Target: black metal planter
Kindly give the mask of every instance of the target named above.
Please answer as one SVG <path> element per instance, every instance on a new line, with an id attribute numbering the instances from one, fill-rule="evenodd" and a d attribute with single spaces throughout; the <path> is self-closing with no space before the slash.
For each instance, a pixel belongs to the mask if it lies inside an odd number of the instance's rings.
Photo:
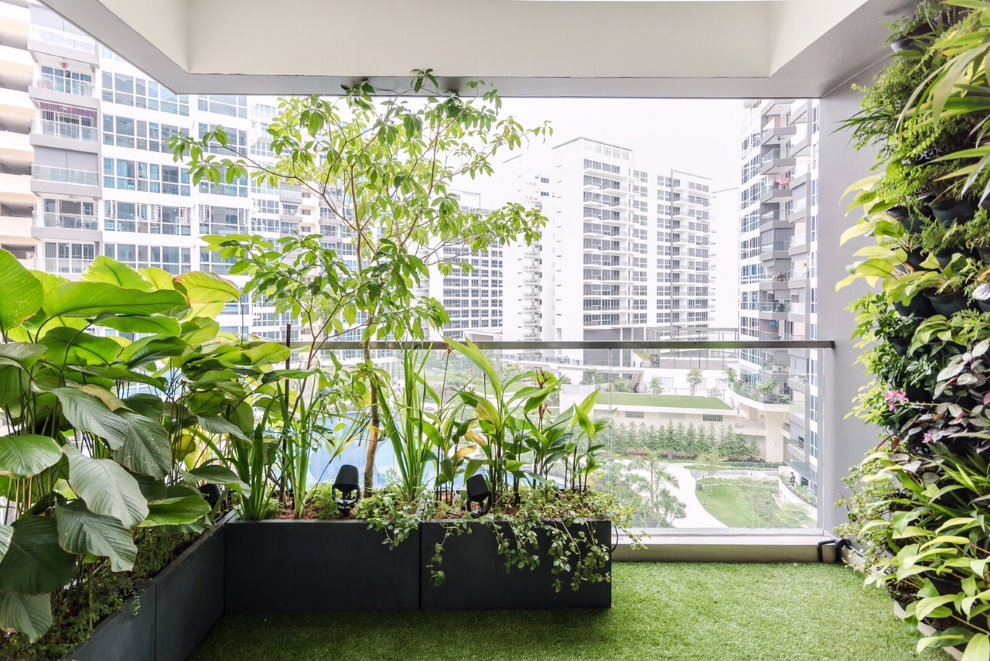
<path id="1" fill-rule="evenodd" d="M 430 521 L 421 523 L 422 565 L 420 608 L 426 610 L 547 609 L 552 608 L 611 608 L 611 582 L 584 583 L 577 591 L 570 590 L 569 577 L 564 578 L 562 589 L 558 592 L 553 591 L 547 537 L 541 534 L 539 546 L 540 564 L 536 570 L 513 568 L 506 573 L 503 556 L 498 554 L 496 536 L 488 526 L 479 522 L 471 522 L 471 534 L 449 535 L 444 542 L 445 531 L 442 522 Z M 428 565 L 437 543 L 444 543 L 441 568 L 446 579 L 439 585 L 435 585 Z M 597 520 L 589 523 L 596 543 L 610 545 L 612 534 L 611 521 Z M 498 523 L 503 534 L 511 535 L 508 524 Z M 602 577 L 612 569 L 610 558 L 602 570 Z M 588 526 L 574 526 L 570 531 L 574 535 L 579 529 L 588 530 Z"/>
<path id="2" fill-rule="evenodd" d="M 150 582 L 142 592 L 126 602 L 120 610 L 100 623 L 86 642 L 66 658 L 81 661 L 180 661 L 187 658 L 224 612 L 225 540 L 226 526 L 221 524 L 207 532 Z"/>
<path id="3" fill-rule="evenodd" d="M 941 295 L 931 294 L 925 294 L 933 309 L 937 313 L 947 317 L 968 307 L 968 302 L 964 294 L 959 293 Z"/>
<path id="4" fill-rule="evenodd" d="M 929 205 L 935 217 L 943 226 L 948 227 L 954 224 L 962 223 L 966 222 L 973 217 L 976 207 L 973 203 L 967 200 L 946 200 L 944 201 L 936 202 Z"/>
<path id="5" fill-rule="evenodd" d="M 235 521 L 228 524 L 226 588 L 227 610 L 234 611 L 393 611 L 416 610 L 419 605 L 419 533 L 415 529 L 409 537 L 393 549 L 386 545 L 384 533 L 368 529 L 368 522 L 353 520 L 322 521 L 318 520 L 267 520 L 263 521 Z"/>

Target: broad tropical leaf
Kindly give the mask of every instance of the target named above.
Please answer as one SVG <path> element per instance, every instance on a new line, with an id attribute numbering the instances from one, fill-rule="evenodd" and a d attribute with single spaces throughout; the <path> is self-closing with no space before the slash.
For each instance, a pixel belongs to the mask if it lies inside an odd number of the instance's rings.
<path id="1" fill-rule="evenodd" d="M 52 624 L 52 614 L 49 594 L 28 595 L 12 592 L 0 591 L 0 629 L 10 632 L 21 632 L 28 636 L 28 640 L 33 643 L 45 633 Z"/>
<path id="2" fill-rule="evenodd" d="M 122 349 L 121 345 L 114 339 L 92 335 L 67 327 L 50 329 L 41 339 L 41 343 L 48 347 L 45 355 L 46 360 L 57 365 L 72 364 L 94 365 L 107 364 L 113 361 Z"/>
<path id="3" fill-rule="evenodd" d="M 0 333 L 5 333 L 18 325 L 35 314 L 41 307 L 43 299 L 43 291 L 41 283 L 8 251 L 0 249 L 0 292 L 4 292 L 0 298 Z"/>
<path id="4" fill-rule="evenodd" d="M 114 517 L 90 512 L 82 501 L 76 501 L 63 506 L 57 506 L 55 510 L 59 542 L 60 546 L 65 550 L 78 555 L 90 554 L 109 558 L 113 571 L 127 571 L 132 570 L 137 552 L 130 532 Z"/>
<path id="5" fill-rule="evenodd" d="M 25 594 L 40 594 L 59 589 L 72 579 L 74 557 L 59 546 L 56 520 L 51 517 L 25 516 L 12 523 L 13 531 L 7 551 L 0 563 L 0 591 L 10 591 Z"/>
<path id="6" fill-rule="evenodd" d="M 142 527 L 165 525 L 175 525 L 192 523 L 210 512 L 210 507 L 203 497 L 192 495 L 164 499 L 149 503 L 149 513 L 147 519 L 141 523 Z"/>
<path id="7" fill-rule="evenodd" d="M 175 336 L 179 334 L 180 328 L 178 320 L 173 318 L 160 315 L 151 316 L 147 315 L 134 315 L 130 316 L 113 316 L 94 319 L 95 325 L 114 329 L 121 332 L 130 333 L 149 333 L 164 336 Z"/>
<path id="8" fill-rule="evenodd" d="M 52 391 L 61 403 L 64 416 L 75 429 L 91 433 L 104 439 L 113 449 L 119 449 L 126 441 L 129 430 L 127 422 L 122 418 L 111 411 L 103 401 L 76 388 L 57 388 Z"/>
<path id="9" fill-rule="evenodd" d="M 26 477 L 35 475 L 58 462 L 62 455 L 60 447 L 54 439 L 45 436 L 24 434 L 0 437 L 0 474 L 9 476 Z"/>
<path id="10" fill-rule="evenodd" d="M 125 420 L 128 426 L 127 436 L 122 447 L 114 452 L 114 459 L 131 471 L 159 478 L 165 477 L 171 467 L 171 454 L 169 441 L 165 430 L 159 422 L 135 413 L 124 412 L 119 415 Z"/>
<path id="11" fill-rule="evenodd" d="M 131 267 L 104 256 L 97 256 L 82 275 L 81 280 L 91 282 L 108 283 L 119 287 L 144 291 L 152 291 L 152 283 Z"/>
<path id="12" fill-rule="evenodd" d="M 69 485 L 87 504 L 91 512 L 115 517 L 128 529 L 133 528 L 148 516 L 148 505 L 135 478 L 114 461 L 109 459 L 95 459 L 85 456 L 72 446 L 65 446 L 64 450 L 69 460 Z"/>
<path id="13" fill-rule="evenodd" d="M 144 315 L 164 312 L 186 306 L 186 298 L 179 293 L 174 291 L 143 291 L 118 287 L 107 283 L 81 282 L 67 282 L 45 292 L 43 308 L 48 316 L 92 317 L 104 314 Z"/>

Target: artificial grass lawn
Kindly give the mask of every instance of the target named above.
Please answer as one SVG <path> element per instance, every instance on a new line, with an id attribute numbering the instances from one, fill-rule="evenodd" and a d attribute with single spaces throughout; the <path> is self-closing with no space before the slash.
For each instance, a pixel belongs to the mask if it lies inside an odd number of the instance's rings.
<path id="1" fill-rule="evenodd" d="M 197 660 L 375 660 L 427 660 L 470 659 L 474 661 L 620 659 L 643 661 L 674 659 L 760 660 L 896 660 L 912 658 L 916 640 L 892 614 L 892 601 L 879 589 L 862 587 L 862 576 L 841 565 L 793 564 L 703 564 L 615 563 L 613 609 L 598 611 L 503 611 L 471 612 L 227 614 L 190 658 Z M 926 659 L 948 659 L 934 649 L 921 656 Z"/>
<path id="2" fill-rule="evenodd" d="M 774 496 L 778 489 L 776 480 L 771 480 L 720 478 L 703 478 L 697 482 L 704 488 L 696 493 L 698 500 L 707 511 L 728 527 L 743 528 L 775 528 L 808 527 L 814 525 L 814 521 L 809 518 L 796 505 L 784 511 L 777 505 Z"/>
<path id="3" fill-rule="evenodd" d="M 708 409 L 731 410 L 730 406 L 716 397 L 681 395 L 662 395 L 639 393 L 626 393 L 602 391 L 597 400 L 599 405 L 618 405 L 655 407 Z"/>

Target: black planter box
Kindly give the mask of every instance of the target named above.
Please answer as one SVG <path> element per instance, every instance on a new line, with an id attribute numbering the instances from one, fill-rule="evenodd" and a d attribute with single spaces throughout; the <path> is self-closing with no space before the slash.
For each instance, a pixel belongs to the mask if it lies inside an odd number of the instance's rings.
<path id="1" fill-rule="evenodd" d="M 540 542 L 541 563 L 535 570 L 512 568 L 507 574 L 503 556 L 498 554 L 495 534 L 484 524 L 474 522 L 471 534 L 450 535 L 444 543 L 445 529 L 439 521 L 421 522 L 422 566 L 420 608 L 426 610 L 546 609 L 553 608 L 611 608 L 611 582 L 583 583 L 577 592 L 572 590 L 567 576 L 559 593 L 553 590 L 550 563 L 547 554 L 548 541 L 542 537 Z M 446 576 L 441 586 L 434 585 L 428 563 L 433 556 L 436 544 L 441 542 L 445 544 L 440 569 Z M 612 522 L 600 520 L 591 522 L 595 540 L 601 544 L 612 546 Z M 610 557 L 602 573 L 611 572 Z M 510 534 L 508 525 L 500 522 L 503 532 Z"/>
<path id="2" fill-rule="evenodd" d="M 365 521 L 265 520 L 261 521 L 234 521 L 226 525 L 226 608 L 230 611 L 397 611 L 419 609 L 420 542 L 418 529 L 393 549 L 386 545 L 384 533 L 371 530 Z"/>
<path id="3" fill-rule="evenodd" d="M 187 658 L 224 612 L 225 540 L 226 526 L 221 524 L 210 530 L 181 554 L 140 593 L 125 603 L 121 610 L 107 618 L 94 629 L 90 638 L 66 658 L 81 661 L 177 661 Z"/>

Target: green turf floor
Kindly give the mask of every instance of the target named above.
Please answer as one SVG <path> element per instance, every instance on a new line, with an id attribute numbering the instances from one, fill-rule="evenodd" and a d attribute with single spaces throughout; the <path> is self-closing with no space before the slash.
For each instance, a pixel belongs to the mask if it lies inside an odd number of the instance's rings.
<path id="1" fill-rule="evenodd" d="M 672 659 L 747 660 L 787 660 L 898 661 L 912 658 L 916 638 L 893 616 L 889 597 L 875 589 L 863 589 L 861 576 L 844 566 L 804 564 L 684 564 L 616 563 L 612 610 L 603 611 L 529 611 L 366 613 L 226 614 L 192 657 L 196 660 L 390 660 L 471 661 L 621 659 L 644 661 Z M 922 659 L 949 659 L 940 652 L 927 652 Z"/>

